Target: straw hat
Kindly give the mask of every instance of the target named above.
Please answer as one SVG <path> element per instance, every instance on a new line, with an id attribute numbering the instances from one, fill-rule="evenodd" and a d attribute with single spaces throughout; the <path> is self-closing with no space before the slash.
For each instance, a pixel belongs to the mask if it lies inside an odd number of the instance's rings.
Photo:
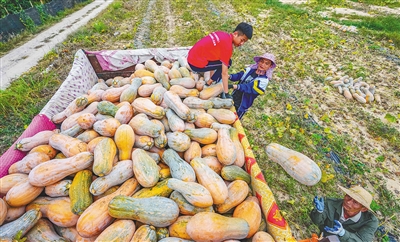
<path id="1" fill-rule="evenodd" d="M 272 63 L 271 67 L 269 68 L 275 68 L 276 66 L 275 57 L 274 55 L 269 53 L 266 53 L 260 56 L 256 56 L 253 58 L 256 63 L 258 63 L 258 61 L 262 58 L 270 60 Z"/>
<path id="2" fill-rule="evenodd" d="M 341 190 L 345 192 L 345 193 L 371 211 L 373 211 L 370 206 L 373 199 L 372 195 L 366 190 L 360 186 L 353 186 L 347 189 L 339 185 L 338 185 Z"/>

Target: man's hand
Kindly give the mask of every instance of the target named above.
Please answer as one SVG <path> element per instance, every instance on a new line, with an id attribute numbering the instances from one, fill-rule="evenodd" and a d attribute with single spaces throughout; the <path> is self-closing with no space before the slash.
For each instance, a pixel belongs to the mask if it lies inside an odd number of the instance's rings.
<path id="1" fill-rule="evenodd" d="M 334 234 L 339 236 L 343 236 L 345 234 L 345 230 L 342 225 L 338 220 L 334 220 L 334 222 L 335 224 L 333 228 L 326 226 L 324 227 L 325 231 L 330 232 L 328 233 Z"/>
<path id="2" fill-rule="evenodd" d="M 317 197 L 319 196 L 315 196 L 314 200 L 313 200 L 315 207 L 316 208 L 318 212 L 322 213 L 324 210 L 324 201 L 323 197 L 319 198 Z"/>

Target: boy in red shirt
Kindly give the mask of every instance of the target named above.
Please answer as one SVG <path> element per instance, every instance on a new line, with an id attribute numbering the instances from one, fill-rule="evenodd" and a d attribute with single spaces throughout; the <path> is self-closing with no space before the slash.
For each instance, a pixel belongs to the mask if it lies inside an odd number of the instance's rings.
<path id="1" fill-rule="evenodd" d="M 231 58 L 233 51 L 233 47 L 238 47 L 244 44 L 247 40 L 252 38 L 253 31 L 252 26 L 246 23 L 242 22 L 235 29 L 233 33 L 229 33 L 221 31 L 213 32 L 199 40 L 189 51 L 187 60 L 193 72 L 202 72 L 211 71 L 211 78 L 207 81 L 206 85 L 211 85 L 212 82 L 218 82 L 222 77 L 223 89 L 222 98 L 232 98 L 228 91 L 228 77 L 229 79 L 228 69 L 232 63 Z"/>

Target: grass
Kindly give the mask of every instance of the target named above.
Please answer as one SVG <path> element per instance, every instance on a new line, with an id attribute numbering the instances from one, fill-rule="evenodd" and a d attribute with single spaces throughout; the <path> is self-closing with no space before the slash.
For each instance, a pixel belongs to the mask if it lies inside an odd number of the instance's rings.
<path id="1" fill-rule="evenodd" d="M 252 56 L 267 52 L 274 53 L 278 61 L 278 66 L 265 94 L 257 99 L 242 121 L 245 131 L 257 160 L 282 212 L 298 239 L 306 238 L 318 230 L 308 217 L 312 204 L 312 198 L 317 195 L 342 197 L 336 185 L 360 184 L 374 189 L 374 207 L 379 213 L 380 221 L 390 233 L 399 235 L 400 219 L 398 213 L 400 209 L 400 200 L 386 186 L 383 176 L 392 177 L 400 140 L 398 122 L 400 111 L 397 103 L 400 92 L 395 90 L 399 80 L 396 76 L 398 65 L 387 60 L 383 49 L 387 49 L 396 56 L 400 51 L 395 37 L 388 37 L 398 32 L 397 17 L 387 16 L 370 18 L 362 17 L 344 19 L 340 24 L 357 25 L 360 34 L 340 32 L 323 24 L 325 19 L 318 14 L 316 10 L 325 10 L 330 6 L 350 6 L 345 1 L 313 1 L 307 6 L 286 5 L 273 0 L 257 0 L 246 2 L 235 0 L 223 4 L 219 1 L 154 1 L 153 7 L 147 12 L 150 0 L 132 1 L 116 1 L 105 11 L 69 37 L 42 60 L 37 68 L 13 83 L 7 90 L 0 92 L 0 150 L 5 151 L 22 132 L 34 115 L 38 113 L 66 77 L 73 60 L 74 53 L 80 49 L 90 50 L 136 48 L 135 41 L 142 26 L 147 26 L 148 36 L 142 42 L 145 48 L 193 45 L 200 38 L 215 30 L 232 31 L 239 21 L 253 21 L 255 33 L 253 39 L 234 52 L 231 74 L 252 63 Z M 317 185 L 309 187 L 302 185 L 285 172 L 279 165 L 269 160 L 263 149 L 272 141 L 305 154 L 316 162 L 322 171 L 322 179 Z M 382 104 L 361 104 L 345 101 L 329 83 L 325 77 L 339 75 L 362 76 L 366 82 L 376 85 L 383 98 Z M 382 118 L 388 112 L 395 122 L 387 122 Z M 338 164 L 328 157 L 333 153 L 341 159 Z M 388 241 L 384 234 L 377 234 L 377 241 Z M 55 67 L 48 72 L 42 73 L 51 63 Z M 340 16 L 333 16 L 332 20 L 339 21 Z M 167 18 L 168 14 L 174 16 L 173 20 Z M 14 41 L 6 48 L 13 48 Z M 383 1 L 373 1 L 374 5 Z M 149 24 L 143 21 L 150 18 Z"/>
<path id="2" fill-rule="evenodd" d="M 42 25 L 38 26 L 32 24 L 28 25 L 29 28 L 13 36 L 6 42 L 0 42 L 0 56 L 4 55 L 11 50 L 25 43 L 31 39 L 36 35 L 45 30 L 51 26 L 57 23 L 64 18 L 70 14 L 75 12 L 93 1 L 90 0 L 76 4 L 73 8 L 61 11 L 55 16 L 48 15 L 44 13 L 40 7 L 38 12 L 40 12 L 42 21 Z"/>

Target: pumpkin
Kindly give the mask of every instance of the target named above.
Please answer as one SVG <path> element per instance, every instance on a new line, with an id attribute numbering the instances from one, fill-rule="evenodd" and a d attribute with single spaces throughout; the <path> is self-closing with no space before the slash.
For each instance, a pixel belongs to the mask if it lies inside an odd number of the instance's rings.
<path id="1" fill-rule="evenodd" d="M 165 147 L 167 143 L 167 135 L 166 137 L 164 126 L 162 122 L 156 119 L 153 119 L 150 121 L 157 125 L 161 128 L 160 135 L 158 137 L 154 138 L 154 144 L 156 147 L 161 149 Z"/>
<path id="2" fill-rule="evenodd" d="M 236 149 L 236 158 L 234 162 L 234 165 L 241 167 L 245 164 L 245 153 L 242 145 L 239 139 L 239 135 L 237 129 L 235 128 L 231 128 L 229 129 L 230 135 L 230 137 L 234 144 Z"/>
<path id="3" fill-rule="evenodd" d="M 220 213 L 225 213 L 227 212 L 241 203 L 245 200 L 249 193 L 249 189 L 248 185 L 245 181 L 239 180 L 235 180 L 228 185 L 228 196 L 226 200 L 223 203 L 216 205 L 216 210 Z"/>
<path id="4" fill-rule="evenodd" d="M 149 242 L 157 242 L 157 237 L 156 228 L 153 226 L 142 224 L 144 225 L 139 226 L 135 233 L 134 234 L 132 240 L 131 238 L 131 242 L 140 242 L 144 241 Z"/>
<path id="5" fill-rule="evenodd" d="M 49 145 L 38 145 L 30 150 L 28 154 L 36 152 L 43 153 L 49 156 L 50 159 L 52 159 L 56 156 L 57 152 L 58 151 Z"/>
<path id="6" fill-rule="evenodd" d="M 149 150 L 153 147 L 154 143 L 154 139 L 152 137 L 144 135 L 140 136 L 139 135 L 135 135 L 135 140 L 134 147 L 136 148 L 140 148 L 145 150 Z"/>
<path id="7" fill-rule="evenodd" d="M 202 147 L 202 157 L 209 156 L 217 156 L 216 149 L 216 144 L 208 144 L 210 145 L 206 145 Z"/>
<path id="8" fill-rule="evenodd" d="M 162 69 L 161 68 L 157 68 L 154 72 L 154 78 L 155 78 L 157 82 L 161 83 L 165 89 L 169 90 L 170 86 L 169 80 L 168 80 L 166 75 Z"/>
<path id="9" fill-rule="evenodd" d="M 159 125 L 154 123 L 150 121 L 146 115 L 147 114 L 141 113 L 136 115 L 130 120 L 129 125 L 133 130 L 135 134 L 144 136 L 157 137 L 161 134 L 162 129 Z"/>
<path id="10" fill-rule="evenodd" d="M 129 196 L 133 194 L 137 187 L 138 183 L 136 179 L 132 178 L 123 183 L 118 189 L 118 190 L 113 193 L 99 199 L 92 203 L 80 216 L 77 222 L 76 228 L 79 234 L 83 237 L 89 238 L 98 235 L 113 222 L 114 218 L 109 215 L 108 210 L 108 204 L 115 196 L 120 195 L 124 195 Z"/>
<path id="11" fill-rule="evenodd" d="M 146 60 L 144 64 L 145 68 L 150 71 L 153 72 L 157 69 L 159 68 L 159 67 L 156 62 L 150 59 L 148 60 Z"/>
<path id="12" fill-rule="evenodd" d="M 91 205 L 93 201 L 93 197 L 90 193 L 90 188 L 92 180 L 92 172 L 89 170 L 82 170 L 78 172 L 77 172 L 71 184 L 69 191 L 69 195 L 71 202 L 70 204 L 71 210 L 74 214 L 81 215 L 85 209 Z"/>
<path id="13" fill-rule="evenodd" d="M 121 96 L 122 92 L 128 88 L 129 88 L 130 85 L 128 84 L 121 87 L 116 87 L 110 88 L 106 90 L 102 93 L 101 99 L 104 101 L 108 101 L 113 103 L 119 101 Z"/>
<path id="14" fill-rule="evenodd" d="M 249 230 L 249 226 L 246 220 L 239 218 L 227 217 L 216 213 L 208 212 L 202 212 L 198 213 L 191 218 L 187 224 L 186 231 L 192 240 L 199 241 L 224 241 L 230 239 L 244 239 L 248 234 Z"/>
<path id="15" fill-rule="evenodd" d="M 194 182 L 187 182 L 174 178 L 170 178 L 167 183 L 168 187 L 176 191 L 180 192 L 185 199 L 191 204 L 195 206 L 204 208 L 207 207 L 211 206 L 213 203 L 213 199 L 210 193 L 205 187 L 198 183 Z"/>
<path id="16" fill-rule="evenodd" d="M 7 216 L 7 212 L 8 208 L 6 203 L 1 197 L 0 200 L 0 226 L 2 225 L 5 220 Z"/>
<path id="17" fill-rule="evenodd" d="M 160 105 L 163 99 L 164 94 L 167 90 L 162 86 L 155 87 L 150 97 L 150 100 L 157 105 Z"/>
<path id="18" fill-rule="evenodd" d="M 189 89 L 179 85 L 173 85 L 175 86 L 170 86 L 172 87 L 168 90 L 176 94 L 181 98 L 192 97 L 198 97 L 199 95 L 199 91 L 196 89 Z"/>
<path id="19" fill-rule="evenodd" d="M 134 99 L 136 99 L 138 91 L 138 89 L 142 84 L 142 78 L 133 78 L 131 82 L 130 86 L 123 91 L 120 96 L 120 100 L 118 101 L 122 102 L 126 101 L 130 103 L 132 103 Z"/>
<path id="20" fill-rule="evenodd" d="M 234 143 L 230 137 L 229 130 L 225 128 L 223 128 L 218 130 L 218 138 L 216 146 L 216 154 L 219 161 L 224 165 L 230 165 L 234 163 L 236 159 L 237 154 L 236 153 L 236 148 L 234 144 Z"/>
<path id="21" fill-rule="evenodd" d="M 158 196 L 165 197 L 169 197 L 173 190 L 171 189 L 167 186 L 168 180 L 168 178 L 158 182 L 157 184 L 152 187 L 147 188 L 143 188 L 138 191 L 134 194 L 131 196 L 134 198 L 144 198 Z"/>
<path id="22" fill-rule="evenodd" d="M 167 134 L 166 132 L 168 146 L 178 152 L 183 152 L 189 149 L 191 141 L 190 137 L 186 134 L 181 132 L 168 132 Z"/>
<path id="23" fill-rule="evenodd" d="M 159 228 L 160 227 L 156 228 L 156 232 L 157 238 L 158 241 L 165 238 L 169 237 L 169 232 L 168 228 L 165 227 Z"/>
<path id="24" fill-rule="evenodd" d="M 60 131 L 59 129 L 56 129 L 52 130 L 47 130 L 41 131 L 30 137 L 23 138 L 16 143 L 16 149 L 17 149 L 21 151 L 28 151 L 35 147 L 39 145 L 48 144 L 51 136 L 56 133 L 59 133 Z"/>
<path id="25" fill-rule="evenodd" d="M 251 242 L 275 242 L 275 241 L 272 236 L 268 233 L 264 231 L 258 231 L 253 237 Z"/>
<path id="26" fill-rule="evenodd" d="M 158 182 L 159 178 L 159 172 L 158 167 L 155 161 L 142 149 L 135 149 L 132 153 L 132 165 L 135 176 L 139 183 L 142 187 L 152 187 Z"/>
<path id="27" fill-rule="evenodd" d="M 175 83 L 171 82 L 172 81 L 176 79 L 178 79 L 182 78 L 182 76 L 178 69 L 176 68 L 171 68 L 168 73 L 168 77 L 170 78 L 170 83 L 172 85 L 178 85 Z"/>
<path id="28" fill-rule="evenodd" d="M 133 108 L 129 102 L 125 101 L 120 103 L 120 106 L 115 115 L 115 118 L 122 124 L 126 124 L 130 121 L 134 114 L 134 112 Z"/>
<path id="29" fill-rule="evenodd" d="M 191 160 L 190 164 L 193 168 L 196 174 L 196 177 L 199 183 L 205 187 L 210 193 L 213 199 L 213 204 L 220 204 L 224 202 L 228 197 L 228 189 L 223 179 L 213 170 L 212 170 L 202 158 L 195 158 Z"/>
<path id="30" fill-rule="evenodd" d="M 213 104 L 214 105 L 212 101 L 206 100 L 201 99 L 195 96 L 187 96 L 183 101 L 183 103 L 189 107 L 189 108 L 193 108 L 198 109 L 198 108 L 203 109 L 209 109 L 213 108 Z"/>
<path id="31" fill-rule="evenodd" d="M 84 113 L 79 116 L 77 120 L 77 124 L 83 129 L 88 129 L 92 128 L 93 124 L 96 122 L 96 118 L 94 114 L 90 113 Z"/>
<path id="32" fill-rule="evenodd" d="M 75 137 L 78 139 L 86 143 L 88 143 L 95 138 L 99 137 L 100 135 L 95 131 L 91 129 L 89 130 L 87 130 Z"/>
<path id="33" fill-rule="evenodd" d="M 83 128 L 78 125 L 80 124 L 74 124 L 73 126 L 68 129 L 64 130 L 61 132 L 59 133 L 73 137 L 77 136 L 78 135 L 84 131 L 84 129 Z"/>
<path id="34" fill-rule="evenodd" d="M 67 180 L 62 180 L 50 185 L 46 186 L 45 189 L 45 194 L 50 197 L 58 197 L 67 196 L 69 195 L 69 191 L 72 181 L 73 180 L 65 179 Z"/>
<path id="35" fill-rule="evenodd" d="M 2 225 L 0 231 L 0 238 L 9 239 L 11 240 L 19 233 L 22 238 L 37 222 L 41 217 L 42 215 L 39 209 L 32 209 L 23 214 L 22 216 L 15 220 L 9 223 Z"/>
<path id="36" fill-rule="evenodd" d="M 111 137 L 114 136 L 117 129 L 121 124 L 120 121 L 115 118 L 106 118 L 108 119 L 100 120 L 99 120 L 93 124 L 93 129 L 98 133 L 103 136 Z"/>
<path id="37" fill-rule="evenodd" d="M 182 87 L 190 89 L 195 88 L 196 84 L 192 77 L 175 77 L 173 78 L 171 78 L 170 83 L 172 86 L 177 85 L 182 86 Z"/>
<path id="38" fill-rule="evenodd" d="M 186 162 L 190 163 L 190 162 L 193 158 L 200 157 L 201 157 L 201 148 L 199 143 L 195 141 L 192 141 L 190 145 L 189 149 L 184 152 L 184 158 Z"/>
<path id="39" fill-rule="evenodd" d="M 173 132 L 177 131 L 179 132 L 183 132 L 185 129 L 185 122 L 178 116 L 176 114 L 173 110 L 168 108 L 166 111 L 166 116 L 168 121 L 168 125 L 169 129 Z"/>
<path id="40" fill-rule="evenodd" d="M 179 156 L 177 152 L 172 149 L 168 149 L 163 152 L 162 156 L 162 160 L 169 166 L 172 178 L 176 178 L 185 181 L 193 182 L 196 180 L 196 176 L 194 171 L 192 167 L 184 160 Z"/>
<path id="41" fill-rule="evenodd" d="M 236 120 L 237 117 L 234 112 L 231 111 L 227 109 L 221 109 L 211 108 L 213 109 L 208 109 L 207 112 L 208 113 L 214 117 L 219 123 L 226 124 L 233 124 Z"/>
<path id="42" fill-rule="evenodd" d="M 30 153 L 24 157 L 23 156 L 22 160 L 16 162 L 10 166 L 8 170 L 9 174 L 16 173 L 24 173 L 28 174 L 34 167 L 40 164 L 49 160 L 50 160 L 49 156 L 47 154 L 38 152 L 33 152 L 35 153 Z"/>
<path id="43" fill-rule="evenodd" d="M 99 177 L 94 180 L 89 186 L 88 191 L 95 196 L 96 196 L 100 195 L 104 193 L 109 189 L 114 186 L 119 185 L 123 183 L 130 178 L 133 177 L 132 162 L 131 160 L 123 160 L 114 165 L 110 173 L 102 177 Z"/>
<path id="44" fill-rule="evenodd" d="M 196 213 L 203 212 L 214 212 L 213 206 L 205 207 L 206 208 L 198 207 L 197 207 L 188 202 L 185 198 L 181 193 L 177 191 L 173 191 L 170 196 L 170 199 L 174 200 L 176 204 L 177 204 L 179 208 L 180 214 L 187 215 L 195 215 Z"/>
<path id="45" fill-rule="evenodd" d="M 107 138 L 109 137 L 100 136 L 98 137 L 97 137 L 90 141 L 89 142 L 87 145 L 87 148 L 89 152 L 94 153 L 94 150 L 98 143 L 102 140 L 106 138 Z"/>
<path id="46" fill-rule="evenodd" d="M 217 120 L 210 114 L 206 113 L 202 113 L 198 115 L 196 121 L 194 123 L 196 127 L 203 128 L 210 128 L 213 123 L 217 122 Z"/>
<path id="47" fill-rule="evenodd" d="M 142 84 L 144 85 L 151 84 L 155 84 L 156 82 L 155 78 L 153 77 L 147 76 L 143 76 L 145 77 L 139 78 L 142 80 Z"/>
<path id="48" fill-rule="evenodd" d="M 321 178 L 321 171 L 318 165 L 312 160 L 308 157 L 301 153 L 290 149 L 276 143 L 271 143 L 266 146 L 265 150 L 268 156 L 272 161 L 277 163 L 291 176 L 296 180 L 301 183 L 305 185 L 312 186 L 318 183 Z"/>
<path id="49" fill-rule="evenodd" d="M 116 241 L 127 242 L 131 241 L 136 229 L 135 224 L 132 220 L 117 220 L 106 228 L 96 239 L 95 241 L 101 242 L 104 241 Z"/>
<path id="50" fill-rule="evenodd" d="M 23 215 L 26 211 L 26 206 L 14 207 L 12 207 L 7 204 L 6 204 L 8 208 L 7 209 L 7 215 L 4 222 L 8 223 L 17 219 Z"/>
<path id="51" fill-rule="evenodd" d="M 188 106 L 184 105 L 182 101 L 178 94 L 175 93 L 170 91 L 168 91 L 164 93 L 164 98 L 163 100 L 169 108 L 171 108 L 180 118 L 189 122 L 194 122 L 196 119 L 195 115 L 192 114 Z"/>
<path id="52" fill-rule="evenodd" d="M 218 134 L 215 130 L 208 128 L 199 128 L 195 129 L 186 129 L 184 132 L 185 134 L 189 136 L 191 140 L 199 142 L 201 144 L 205 145 L 214 143 L 217 140 Z"/>
<path id="53" fill-rule="evenodd" d="M 39 196 L 42 191 L 43 191 L 44 187 L 36 186 L 32 185 L 29 180 L 25 178 L 25 179 L 14 185 L 7 193 L 5 197 L 5 202 L 6 200 L 7 204 L 13 207 L 17 207 L 27 205 L 37 197 Z"/>
<path id="54" fill-rule="evenodd" d="M 213 103 L 213 108 L 218 109 L 222 109 L 220 108 L 226 109 L 230 109 L 233 105 L 234 104 L 232 99 L 223 99 L 218 97 L 214 97 L 207 100 Z"/>
<path id="55" fill-rule="evenodd" d="M 175 221 L 179 215 L 179 209 L 176 203 L 172 200 L 168 198 L 162 197 L 138 198 L 134 198 L 127 196 L 120 195 L 113 198 L 108 205 L 108 213 L 113 217 L 121 219 L 130 219 L 140 221 L 140 222 L 158 227 L 163 227 L 171 225 Z"/>
<path id="56" fill-rule="evenodd" d="M 73 114 L 65 119 L 66 120 L 60 121 L 62 122 L 61 127 L 61 131 L 66 130 L 77 124 L 77 120 L 80 116 L 81 115 L 85 113 L 89 113 L 96 114 L 98 111 L 97 107 L 99 103 L 100 102 L 93 102 L 83 110 L 77 113 Z"/>
<path id="57" fill-rule="evenodd" d="M 223 179 L 227 181 L 242 180 L 246 182 L 248 184 L 250 184 L 251 180 L 251 176 L 245 170 L 238 166 L 234 165 L 227 165 L 229 166 L 224 166 L 221 171 L 221 175 Z"/>
<path id="58" fill-rule="evenodd" d="M 6 194 L 13 186 L 22 181 L 27 180 L 25 179 L 29 176 L 27 174 L 21 173 L 12 173 L 14 174 L 9 174 L 4 176 L 1 178 L 0 179 L 0 194 Z"/>
<path id="59" fill-rule="evenodd" d="M 116 105 L 109 101 L 102 101 L 97 105 L 98 113 L 105 115 L 108 115 L 114 117 L 116 113 L 119 108 Z"/>
<path id="60" fill-rule="evenodd" d="M 94 150 L 93 172 L 93 173 L 97 175 L 98 176 L 104 176 L 110 173 L 112 169 L 113 165 L 114 157 L 116 156 L 117 150 L 116 144 L 112 138 L 107 138 L 102 140 L 97 144 L 97 145 Z"/>
<path id="61" fill-rule="evenodd" d="M 63 134 L 55 134 L 51 136 L 49 140 L 49 144 L 55 149 L 60 151 L 67 157 L 71 157 L 78 154 L 82 152 L 86 152 L 88 149 L 88 145 L 84 142 L 76 138 L 71 137 Z"/>
<path id="62" fill-rule="evenodd" d="M 152 72 L 145 69 L 139 69 L 134 72 L 134 76 L 140 78 L 146 76 L 154 77 L 154 74 Z"/>
<path id="63" fill-rule="evenodd" d="M 126 160 L 131 159 L 131 155 L 135 140 L 135 135 L 134 131 L 131 126 L 130 126 L 126 124 L 122 124 L 122 125 L 118 127 L 114 136 L 114 140 L 117 148 L 118 150 L 118 154 L 119 160 Z"/>
<path id="64" fill-rule="evenodd" d="M 244 201 L 236 207 L 233 213 L 233 217 L 245 219 L 249 225 L 250 229 L 248 234 L 245 238 L 250 238 L 257 232 L 260 225 L 262 216 L 262 212 L 257 198 L 253 196 L 250 196 Z"/>
<path id="65" fill-rule="evenodd" d="M 132 105 L 135 110 L 136 111 L 149 116 L 157 119 L 161 119 L 165 114 L 165 112 L 163 108 L 153 103 L 150 99 L 146 98 L 138 98 L 133 101 Z"/>
<path id="66" fill-rule="evenodd" d="M 139 96 L 144 97 L 150 97 L 153 92 L 155 88 L 159 87 L 163 87 L 161 83 L 156 83 L 154 84 L 145 84 L 140 86 L 138 90 L 138 92 Z"/>
<path id="67" fill-rule="evenodd" d="M 67 240 L 62 237 L 58 235 L 54 229 L 54 227 L 50 221 L 41 218 L 38 221 L 29 231 L 26 235 L 27 240 L 30 241 L 63 241 L 67 242 L 69 240 Z"/>
<path id="68" fill-rule="evenodd" d="M 203 159 L 210 168 L 218 174 L 221 175 L 221 171 L 224 166 L 218 161 L 217 157 L 213 156 L 202 156 Z"/>
<path id="69" fill-rule="evenodd" d="M 58 226 L 66 227 L 75 226 L 79 216 L 71 212 L 71 203 L 70 198 L 66 197 L 53 198 L 45 197 L 39 197 L 26 206 L 26 210 L 36 209 L 39 208 L 41 212 L 43 217 L 47 217 L 52 223 Z"/>
<path id="70" fill-rule="evenodd" d="M 181 65 L 178 70 L 179 70 L 180 74 L 181 72 L 182 77 L 187 77 L 185 78 L 191 77 L 191 75 L 188 68 L 188 65 Z"/>
<path id="71" fill-rule="evenodd" d="M 213 97 L 217 97 L 219 95 L 223 92 L 223 87 L 222 83 L 217 83 L 219 84 L 212 85 L 208 87 L 203 89 L 199 94 L 199 98 L 203 99 L 204 100 L 208 100 Z"/>
<path id="72" fill-rule="evenodd" d="M 193 216 L 179 216 L 175 222 L 169 226 L 169 236 L 174 237 L 178 237 L 184 239 L 190 240 L 191 239 L 189 235 L 187 234 L 186 230 L 186 226 L 188 222 L 191 218 Z"/>
<path id="73" fill-rule="evenodd" d="M 59 234 L 62 237 L 70 241 L 77 241 L 77 237 L 80 235 L 77 232 L 75 227 L 70 227 L 66 228 L 57 226 L 54 226 L 54 229 L 58 235 Z"/>
<path id="74" fill-rule="evenodd" d="M 89 152 L 82 152 L 78 154 L 69 158 L 61 159 L 54 159 L 41 164 L 37 166 L 30 172 L 28 177 L 29 183 L 35 186 L 42 186 L 42 187 L 53 184 L 61 180 L 67 176 L 87 168 L 91 166 L 93 162 L 93 155 Z"/>

